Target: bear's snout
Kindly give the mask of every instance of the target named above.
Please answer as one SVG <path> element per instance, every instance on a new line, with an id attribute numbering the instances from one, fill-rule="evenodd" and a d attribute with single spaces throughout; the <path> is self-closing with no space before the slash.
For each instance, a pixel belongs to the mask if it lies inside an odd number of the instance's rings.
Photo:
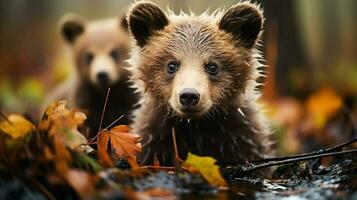
<path id="1" fill-rule="evenodd" d="M 182 106 L 188 107 L 197 105 L 199 101 L 200 97 L 200 95 L 196 89 L 192 88 L 186 88 L 182 90 L 179 95 L 179 99 Z"/>
<path id="2" fill-rule="evenodd" d="M 97 78 L 98 82 L 100 85 L 105 87 L 109 85 L 110 81 L 110 80 L 109 76 L 107 72 L 100 72 L 97 74 Z"/>

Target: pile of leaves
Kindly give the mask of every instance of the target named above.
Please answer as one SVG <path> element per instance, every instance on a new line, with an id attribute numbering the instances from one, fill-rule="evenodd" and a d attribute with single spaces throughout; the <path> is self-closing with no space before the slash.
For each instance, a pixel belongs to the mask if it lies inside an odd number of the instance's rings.
<path id="1" fill-rule="evenodd" d="M 217 188 L 226 184 L 219 171 L 219 167 L 214 164 L 215 160 L 209 157 L 199 157 L 192 154 L 185 161 L 179 171 L 169 167 L 153 166 L 139 166 L 136 160 L 136 155 L 141 149 L 140 138 L 137 134 L 131 133 L 128 126 L 120 125 L 109 130 L 105 129 L 101 130 L 96 137 L 88 141 L 77 129 L 87 119 L 84 114 L 75 110 L 68 110 L 64 101 L 54 102 L 47 109 L 37 127 L 20 115 L 3 116 L 4 119 L 0 123 L 0 199 L 12 199 L 15 192 L 19 197 L 38 199 L 111 199 L 116 198 L 133 199 L 156 196 L 158 197 L 173 198 L 178 194 L 190 193 L 194 192 L 212 194 L 218 192 Z M 96 145 L 97 150 L 92 149 L 92 145 Z"/>
<path id="2" fill-rule="evenodd" d="M 57 101 L 48 107 L 37 127 L 20 115 L 12 115 L 6 116 L 0 113 L 2 118 L 0 122 L 0 199 L 146 199 L 155 198 L 170 199 L 185 198 L 189 199 L 196 198 L 225 199 L 237 198 L 246 199 L 274 199 L 289 196 L 305 197 L 310 194 L 316 194 L 316 190 L 326 192 L 311 198 L 332 197 L 356 197 L 357 184 L 356 179 L 357 164 L 356 151 L 340 152 L 342 148 L 357 141 L 356 139 L 338 147 L 292 158 L 274 158 L 261 161 L 248 162 L 244 165 L 220 166 L 215 164 L 216 160 L 210 157 L 201 157 L 190 153 L 184 162 L 176 156 L 176 164 L 172 167 L 162 167 L 158 162 L 151 166 L 141 166 L 137 163 L 136 156 L 141 150 L 140 136 L 132 132 L 128 126 L 124 125 L 115 126 L 109 130 L 110 126 L 99 131 L 96 137 L 88 140 L 80 133 L 79 128 L 86 118 L 84 114 L 74 109 L 70 110 L 66 108 L 66 101 Z M 286 164 L 276 170 L 273 179 L 265 179 L 255 176 L 253 172 L 258 169 L 280 164 Z M 323 161 L 321 156 L 336 154 L 329 162 Z M 173 138 L 175 141 L 175 132 L 173 128 Z M 349 153 L 348 158 L 344 153 Z"/>

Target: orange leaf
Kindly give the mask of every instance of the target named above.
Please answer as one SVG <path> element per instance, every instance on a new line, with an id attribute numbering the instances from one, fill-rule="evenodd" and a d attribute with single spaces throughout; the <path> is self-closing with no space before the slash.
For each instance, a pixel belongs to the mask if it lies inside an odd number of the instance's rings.
<path id="1" fill-rule="evenodd" d="M 117 158 L 122 157 L 126 157 L 134 170 L 140 168 L 136 160 L 136 154 L 141 151 L 141 143 L 139 142 L 140 136 L 136 134 L 130 132 L 130 128 L 125 125 L 119 125 L 110 130 L 111 131 L 104 130 L 99 133 L 98 138 L 97 144 L 98 148 L 98 153 L 100 160 L 104 166 L 111 167 L 114 165 L 112 159 L 113 157 Z M 112 157 L 108 153 L 108 146 L 109 140 L 111 146 L 110 153 L 112 153 Z"/>
<path id="2" fill-rule="evenodd" d="M 78 126 L 82 124 L 85 121 L 86 117 L 84 114 L 75 110 L 68 110 L 66 107 L 67 101 L 56 101 L 49 106 L 46 110 L 42 119 L 39 125 L 39 129 L 48 130 L 51 134 L 60 136 L 72 150 L 87 142 L 86 138 L 78 131 Z"/>
<path id="3" fill-rule="evenodd" d="M 108 153 L 108 149 L 109 137 L 110 136 L 108 131 L 106 130 L 102 130 L 98 135 L 98 139 L 97 143 L 98 149 L 98 154 L 100 161 L 104 166 L 108 167 L 112 167 L 113 165 L 113 163 Z"/>
<path id="4" fill-rule="evenodd" d="M 137 162 L 136 157 L 134 156 L 131 156 L 127 157 L 129 163 L 132 168 L 132 170 L 140 170 L 141 168 Z"/>
<path id="5" fill-rule="evenodd" d="M 141 143 L 139 142 L 141 138 L 139 135 L 132 133 L 129 132 L 130 130 L 128 126 L 124 125 L 120 125 L 115 127 L 109 131 L 111 145 L 114 150 L 116 155 L 120 157 L 124 156 L 129 157 L 135 157 L 135 155 L 141 151 Z"/>

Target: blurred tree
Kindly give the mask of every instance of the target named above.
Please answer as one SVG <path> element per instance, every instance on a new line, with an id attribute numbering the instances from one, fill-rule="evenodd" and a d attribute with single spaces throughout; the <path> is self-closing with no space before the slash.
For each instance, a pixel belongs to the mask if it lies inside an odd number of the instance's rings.
<path id="1" fill-rule="evenodd" d="M 280 95 L 303 94 L 306 92 L 301 90 L 307 90 L 307 81 L 299 80 L 298 86 L 299 88 L 292 87 L 290 77 L 292 72 L 309 71 L 309 67 L 310 65 L 306 57 L 306 51 L 302 48 L 301 41 L 301 36 L 297 24 L 297 17 L 294 11 L 295 11 L 294 0 L 268 0 L 270 1 L 256 0 L 263 6 L 266 19 L 264 42 L 265 42 L 266 57 L 269 67 L 269 73 L 274 80 L 268 80 L 268 84 L 272 82 L 276 87 L 276 92 Z M 270 94 L 268 98 L 272 98 L 275 94 Z M 305 77 L 306 80 L 311 78 Z"/>

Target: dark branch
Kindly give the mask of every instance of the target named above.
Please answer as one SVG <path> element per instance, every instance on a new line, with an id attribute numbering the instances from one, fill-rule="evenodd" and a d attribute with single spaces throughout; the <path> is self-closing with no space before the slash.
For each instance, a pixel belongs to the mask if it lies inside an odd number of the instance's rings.
<path id="1" fill-rule="evenodd" d="M 253 171 L 258 169 L 267 168 L 265 167 L 275 166 L 279 165 L 292 163 L 305 160 L 309 160 L 319 158 L 331 156 L 343 155 L 344 154 L 357 153 L 357 149 L 352 149 L 343 151 L 338 152 L 324 153 L 318 155 L 314 155 L 302 157 L 289 159 L 278 161 L 274 161 L 258 165 L 254 165 L 246 171 Z"/>

